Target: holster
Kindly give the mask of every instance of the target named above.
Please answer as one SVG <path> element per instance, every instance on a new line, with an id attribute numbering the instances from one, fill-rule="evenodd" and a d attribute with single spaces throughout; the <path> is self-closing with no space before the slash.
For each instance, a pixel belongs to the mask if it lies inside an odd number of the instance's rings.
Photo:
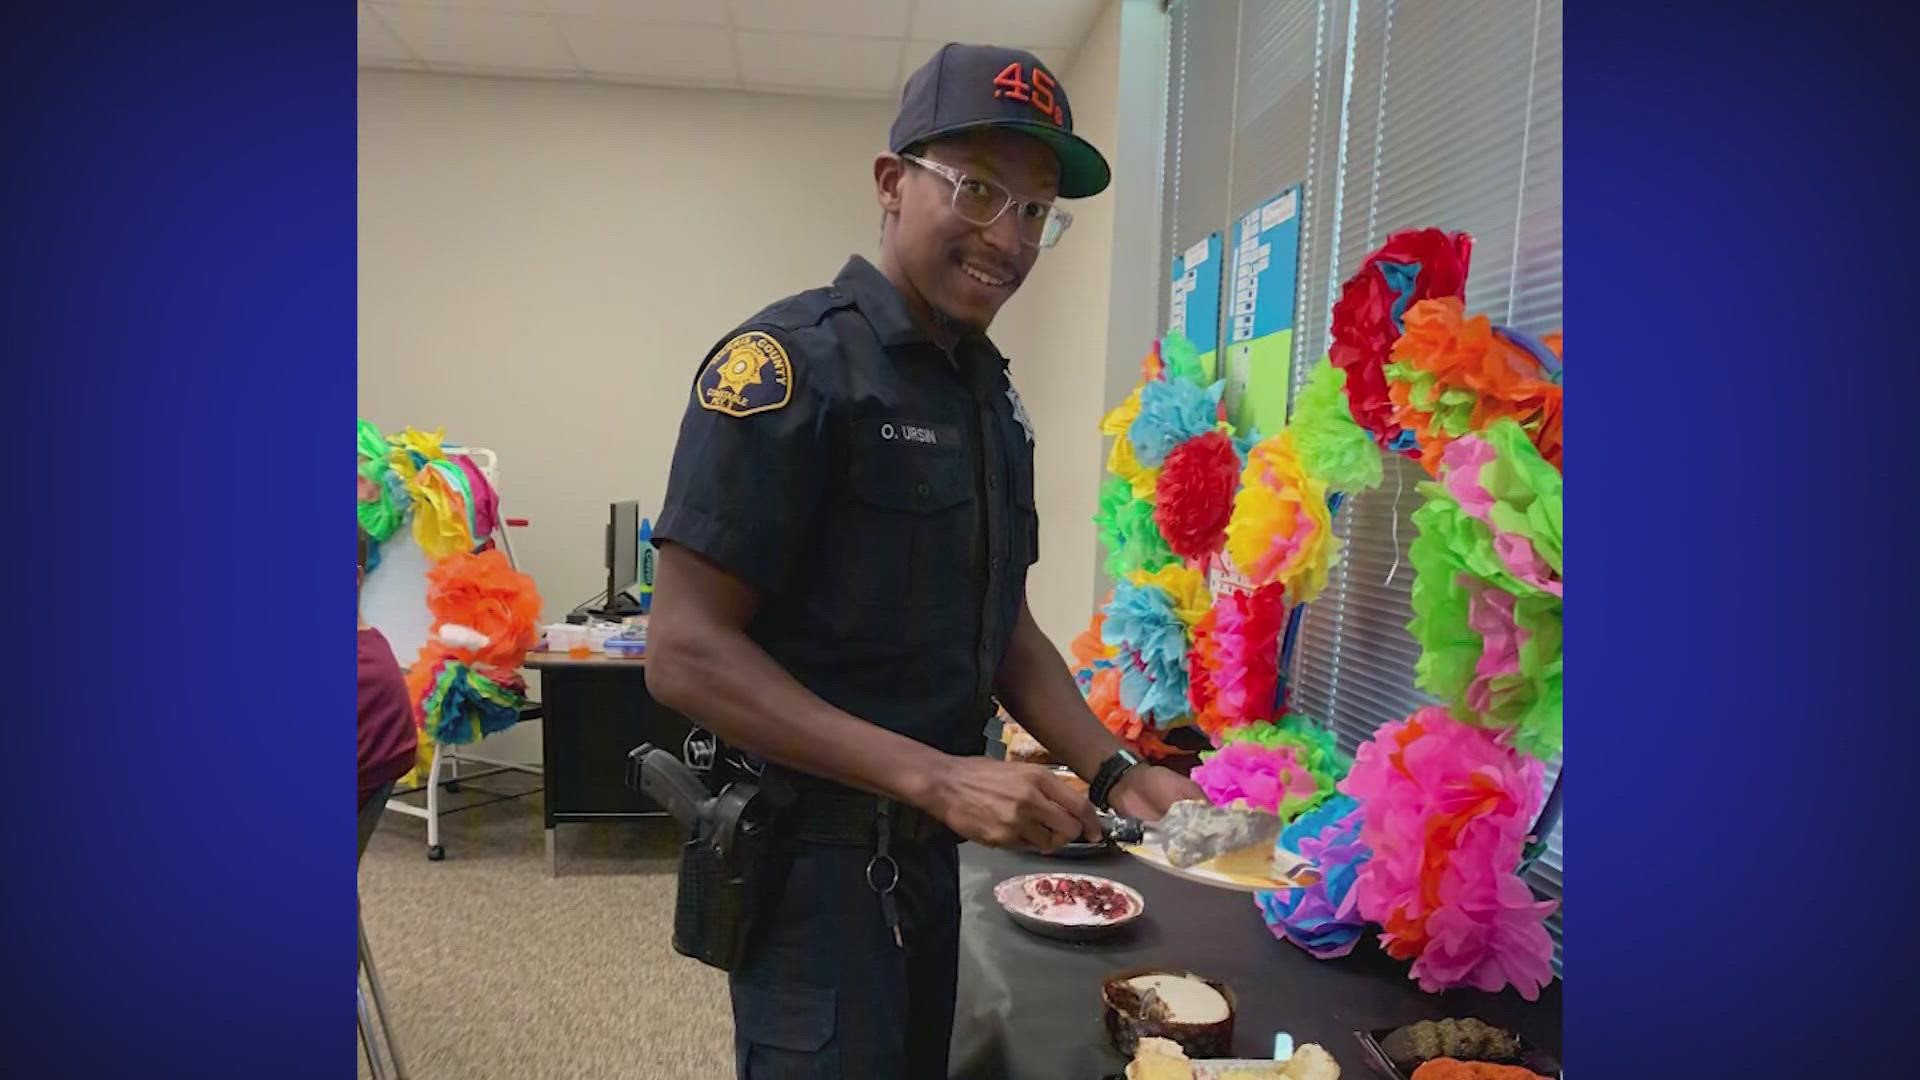
<path id="1" fill-rule="evenodd" d="M 764 800 L 756 784 L 735 780 L 713 802 L 698 831 L 683 844 L 680 861 L 672 943 L 675 951 L 721 970 L 732 971 L 744 960 L 756 931 L 770 918 L 784 886 L 789 857 L 775 841 L 774 829 L 760 805 Z"/>

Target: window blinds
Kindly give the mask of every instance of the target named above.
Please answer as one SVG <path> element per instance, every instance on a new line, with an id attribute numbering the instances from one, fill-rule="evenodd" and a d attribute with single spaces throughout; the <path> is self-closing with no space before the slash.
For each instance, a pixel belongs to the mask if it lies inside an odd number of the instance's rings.
<path id="1" fill-rule="evenodd" d="M 1163 179 L 1165 253 L 1180 251 L 1295 182 L 1304 184 L 1293 376 L 1296 388 L 1327 347 L 1329 313 L 1339 285 L 1394 230 L 1428 225 L 1467 231 L 1475 237 L 1467 307 L 1532 334 L 1560 329 L 1562 319 L 1561 6 L 1559 0 L 1450 0 L 1446 4 L 1391 0 L 1176 0 L 1170 5 L 1168 123 Z M 1350 751 L 1380 726 L 1433 701 L 1412 683 L 1418 649 L 1406 630 L 1412 572 L 1406 558 L 1423 471 L 1411 461 L 1392 460 L 1382 488 L 1347 499 L 1335 521 L 1346 555 L 1303 621 L 1292 673 L 1295 708 L 1327 720 Z M 1538 893 L 1558 898 L 1564 861 L 1558 826 L 1530 877 Z M 1559 940 L 1559 915 L 1549 926 Z"/>

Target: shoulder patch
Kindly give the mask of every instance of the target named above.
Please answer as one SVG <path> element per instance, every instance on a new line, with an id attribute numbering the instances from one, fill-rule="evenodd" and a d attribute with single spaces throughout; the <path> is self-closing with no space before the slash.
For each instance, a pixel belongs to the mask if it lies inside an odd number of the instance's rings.
<path id="1" fill-rule="evenodd" d="M 785 349 L 769 333 L 750 331 L 736 336 L 716 350 L 696 382 L 695 395 L 701 408 L 737 417 L 743 417 L 784 408 L 791 401 L 793 377 L 791 362 Z"/>

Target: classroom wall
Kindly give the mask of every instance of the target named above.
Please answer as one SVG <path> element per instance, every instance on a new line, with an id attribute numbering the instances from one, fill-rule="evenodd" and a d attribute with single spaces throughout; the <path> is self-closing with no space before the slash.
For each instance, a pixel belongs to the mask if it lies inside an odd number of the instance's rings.
<path id="1" fill-rule="evenodd" d="M 994 338 L 1011 361 L 1011 372 L 1036 428 L 1036 501 L 1041 514 L 1041 560 L 1029 579 L 1028 597 L 1037 622 L 1064 654 L 1093 613 L 1098 547 L 1090 520 L 1096 508 L 1103 461 L 1098 425 L 1105 408 L 1110 265 L 1114 246 L 1114 204 L 1121 187 L 1154 180 L 1116 171 L 1114 185 L 1098 197 L 1063 202 L 1076 219 L 1058 246 L 1043 253 L 1027 281 L 995 322 Z M 1061 75 L 1073 104 L 1075 129 L 1113 160 L 1117 139 L 1121 0 L 1113 0 L 1104 9 Z"/>
<path id="2" fill-rule="evenodd" d="M 359 412 L 384 429 L 445 427 L 449 438 L 499 451 L 504 512 L 532 523 L 512 536 L 522 566 L 537 580 L 553 620 L 603 587 L 602 536 L 609 501 L 637 497 L 655 515 L 691 377 L 720 336 L 774 298 L 828 282 L 849 254 L 875 255 L 880 220 L 869 166 L 895 113 L 892 103 L 362 70 L 359 75 Z M 1070 204 L 1077 219 L 1064 244 L 1048 253 L 994 326 L 1038 433 L 1043 555 L 1029 586 L 1035 616 L 1063 650 L 1091 613 L 1096 547 L 1090 520 L 1098 493 L 1112 193 Z M 1080 130 L 1104 149 L 1113 144 L 1119 0 L 1115 0 L 1064 70 Z M 538 761 L 537 733 L 527 730 L 489 741 L 492 754 Z"/>

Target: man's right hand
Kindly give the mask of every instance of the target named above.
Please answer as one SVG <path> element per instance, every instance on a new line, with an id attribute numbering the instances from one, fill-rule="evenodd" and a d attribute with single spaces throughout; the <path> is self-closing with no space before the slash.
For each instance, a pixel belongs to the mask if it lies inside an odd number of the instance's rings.
<path id="1" fill-rule="evenodd" d="M 1098 841 L 1102 834 L 1099 820 L 1087 796 L 1043 766 L 1002 761 L 981 757 L 948 757 L 935 781 L 925 808 L 963 838 L 996 847 L 1023 847 L 1050 852 L 1077 840 Z"/>

